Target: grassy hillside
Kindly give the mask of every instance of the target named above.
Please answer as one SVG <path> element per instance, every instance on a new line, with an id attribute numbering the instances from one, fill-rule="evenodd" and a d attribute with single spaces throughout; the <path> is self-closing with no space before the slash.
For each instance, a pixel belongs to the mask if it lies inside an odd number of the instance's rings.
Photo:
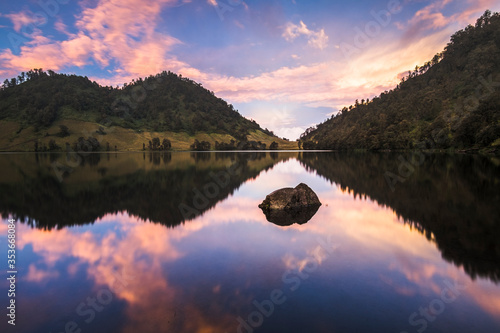
<path id="1" fill-rule="evenodd" d="M 121 88 L 103 87 L 85 77 L 48 72 L 38 69 L 26 73 L 22 73 L 16 78 L 5 81 L 0 92 L 0 151 L 33 151 L 37 141 L 39 149 L 64 150 L 67 142 L 72 148 L 79 139 L 92 137 L 99 142 L 100 150 L 128 150 L 142 150 L 144 143 L 147 149 L 150 141 L 156 138 L 170 140 L 173 150 L 188 150 L 195 140 L 208 142 L 213 150 L 216 141 L 228 143 L 232 140 L 239 142 L 257 138 L 268 147 L 274 140 L 279 144 L 279 148 L 295 149 L 297 144 L 278 139 L 272 132 L 262 128 L 254 121 L 249 120 L 240 115 L 233 107 L 197 83 L 170 72 L 165 72 L 142 79 L 135 80 Z"/>
<path id="2" fill-rule="evenodd" d="M 479 149 L 496 150 L 500 144 L 500 14 L 487 12 L 479 18 L 474 26 L 470 25 L 454 34 L 444 51 L 422 66 L 409 73 L 393 91 L 383 93 L 372 100 L 361 100 L 315 128 L 308 129 L 301 137 L 305 148 L 336 149 L 368 149 L 372 150 L 389 149 L 422 149 L 429 148 L 452 149 Z"/>

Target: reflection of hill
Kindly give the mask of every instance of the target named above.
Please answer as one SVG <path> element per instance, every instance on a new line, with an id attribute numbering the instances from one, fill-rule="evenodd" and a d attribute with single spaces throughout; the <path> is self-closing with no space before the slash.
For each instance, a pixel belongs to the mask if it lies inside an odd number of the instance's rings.
<path id="1" fill-rule="evenodd" d="M 319 154 L 303 154 L 299 158 L 307 168 L 315 170 L 318 174 L 337 184 L 343 189 L 353 191 L 353 196 L 368 197 L 382 205 L 389 206 L 405 221 L 434 241 L 445 259 L 463 267 L 471 277 L 485 276 L 496 282 L 500 281 L 500 225 L 498 217 L 500 216 L 500 164 L 497 159 L 478 156 L 462 155 L 457 156 L 441 155 L 425 155 L 425 161 L 402 183 L 396 183 L 394 193 L 386 181 L 384 174 L 388 171 L 397 174 L 401 162 L 398 154 Z M 411 157 L 404 155 L 408 161 Z"/>
<path id="2" fill-rule="evenodd" d="M 276 163 L 291 156 L 281 152 L 275 159 L 264 152 L 257 153 L 230 153 L 118 154 L 88 155 L 82 164 L 76 167 L 60 182 L 53 171 L 51 162 L 55 161 L 63 164 L 65 156 L 49 155 L 50 159 L 41 155 L 0 155 L 2 170 L 7 170 L 9 174 L 0 178 L 0 211 L 3 215 L 10 214 L 38 228 L 50 229 L 91 223 L 109 213 L 125 211 L 141 218 L 173 227 L 206 211 L 231 194 L 248 179 L 254 178 L 263 170 L 270 168 Z M 234 170 L 228 178 L 222 177 L 221 185 L 215 186 L 214 175 L 229 174 L 228 167 Z M 184 215 L 179 208 L 180 204 L 185 204 Z M 199 190 L 203 194 L 203 198 L 195 197 Z M 213 187 L 206 188 L 211 182 Z"/>

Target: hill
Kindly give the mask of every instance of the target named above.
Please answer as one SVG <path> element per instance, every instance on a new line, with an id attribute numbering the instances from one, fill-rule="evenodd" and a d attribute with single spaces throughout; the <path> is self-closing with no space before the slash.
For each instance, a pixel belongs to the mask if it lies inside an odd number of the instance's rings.
<path id="1" fill-rule="evenodd" d="M 376 98 L 358 101 L 352 106 L 342 109 L 340 113 L 314 128 L 310 128 L 300 137 L 304 148 L 351 150 L 356 149 L 380 150 L 395 149 L 481 149 L 496 150 L 500 142 L 500 14 L 487 11 L 477 21 L 475 26 L 470 25 L 454 34 L 443 52 L 435 55 L 433 59 L 412 71 L 390 92 L 384 92 Z"/>
<path id="2" fill-rule="evenodd" d="M 262 128 L 254 121 L 249 120 L 240 115 L 232 106 L 216 96 L 200 84 L 171 72 L 163 72 L 154 76 L 134 80 L 121 88 L 103 87 L 85 77 L 73 75 L 59 74 L 52 71 L 45 72 L 41 69 L 35 69 L 10 80 L 5 80 L 0 95 L 0 150 L 21 151 L 34 150 L 36 141 L 39 149 L 62 150 L 66 143 L 74 146 L 78 144 L 94 148 L 99 142 L 99 149 L 136 150 L 147 148 L 157 149 L 163 145 L 163 139 L 169 140 L 172 149 L 183 150 L 189 149 L 195 140 L 209 142 L 211 149 L 215 148 L 216 141 L 223 143 L 238 142 L 250 140 L 260 141 L 269 147 L 274 140 L 281 147 L 292 148 L 293 144 L 277 138 L 272 132 Z M 155 144 L 154 138 L 159 138 L 160 144 Z"/>

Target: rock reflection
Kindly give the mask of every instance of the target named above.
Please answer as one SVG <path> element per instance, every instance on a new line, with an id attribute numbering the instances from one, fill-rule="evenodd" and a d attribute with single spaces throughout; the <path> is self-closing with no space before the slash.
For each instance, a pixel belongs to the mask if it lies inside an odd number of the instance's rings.
<path id="1" fill-rule="evenodd" d="M 301 209 L 293 210 L 263 210 L 267 220 L 279 226 L 289 226 L 295 224 L 301 225 L 306 223 L 315 215 L 319 208 L 319 206 L 313 206 L 309 207 L 305 207 Z"/>

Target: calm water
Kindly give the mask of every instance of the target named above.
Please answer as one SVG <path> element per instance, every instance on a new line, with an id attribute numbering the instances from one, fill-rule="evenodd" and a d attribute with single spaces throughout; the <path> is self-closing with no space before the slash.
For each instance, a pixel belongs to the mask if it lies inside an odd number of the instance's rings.
<path id="1" fill-rule="evenodd" d="M 0 226 L 0 251 L 7 254 L 7 218 L 16 218 L 17 244 L 16 330 L 6 324 L 7 284 L 7 255 L 1 255 L 0 299 L 3 309 L 1 331 L 24 332 L 197 332 L 201 333 L 248 332 L 500 332 L 500 159 L 476 156 L 306 153 L 263 153 L 230 153 L 115 154 L 89 155 L 82 159 L 73 156 L 24 154 L 0 155 L 0 209 L 4 222 Z M 317 193 L 323 205 L 307 223 L 281 226 L 269 222 L 257 205 L 271 192 L 282 187 L 293 187 L 303 181 Z"/>

